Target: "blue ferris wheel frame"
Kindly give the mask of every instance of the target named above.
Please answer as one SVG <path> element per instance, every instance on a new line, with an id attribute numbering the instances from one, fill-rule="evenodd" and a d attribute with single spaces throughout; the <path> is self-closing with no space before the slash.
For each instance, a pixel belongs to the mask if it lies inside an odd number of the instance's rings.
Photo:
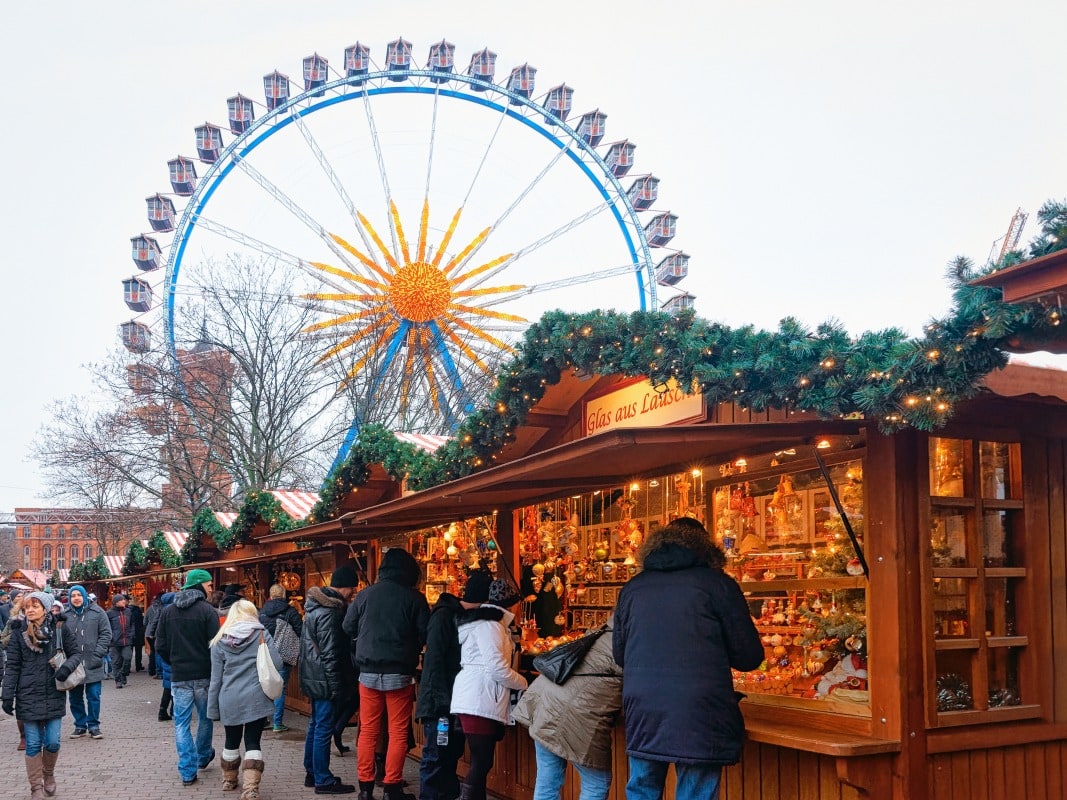
<path id="1" fill-rule="evenodd" d="M 536 120 L 552 114 L 525 96 L 490 82 L 471 76 L 427 70 L 384 70 L 341 78 L 297 95 L 259 119 L 227 146 L 208 172 L 198 183 L 177 225 L 166 270 L 164 323 L 168 349 L 173 362 L 177 368 L 177 346 L 174 327 L 175 299 L 182 259 L 197 220 L 220 184 L 238 164 L 261 144 L 291 124 L 296 116 L 302 117 L 345 101 L 388 94 L 422 94 L 441 95 L 477 104 L 499 112 L 526 125 L 560 148 L 594 185 L 609 207 L 623 236 L 634 265 L 640 309 L 647 312 L 649 301 L 655 307 L 656 285 L 647 237 L 628 195 L 603 159 L 577 132 L 558 117 L 553 117 L 553 125 L 593 161 L 615 192 L 616 200 L 591 168 L 565 140 Z M 439 81 L 447 75 L 447 80 L 465 83 L 474 89 L 493 92 L 507 98 L 510 105 L 524 106 L 535 114 L 529 117 L 485 97 L 442 87 Z M 436 82 L 429 86 L 389 85 L 358 88 L 365 84 L 386 80 L 408 80 L 414 78 L 427 78 Z M 348 89 L 357 88 L 295 110 L 296 106 L 312 97 L 333 90 Z M 268 128 L 243 144 L 263 127 Z M 636 246 L 630 225 L 637 236 Z"/>
<path id="2" fill-rule="evenodd" d="M 169 356 L 183 394 L 184 390 L 178 358 L 174 323 L 175 303 L 182 260 L 191 235 L 205 207 L 221 183 L 238 164 L 261 144 L 291 124 L 294 120 L 345 101 L 391 94 L 416 94 L 439 95 L 474 103 L 501 113 L 527 126 L 561 149 L 590 181 L 607 204 L 625 241 L 634 268 L 640 311 L 656 305 L 656 284 L 647 237 L 628 194 L 602 157 L 567 123 L 527 97 L 485 80 L 471 76 L 427 70 L 382 70 L 342 78 L 300 93 L 254 122 L 225 148 L 195 188 L 176 227 L 165 276 L 164 327 Z M 331 474 L 344 459 L 357 438 L 362 420 L 354 419 L 330 469 Z M 451 380 L 463 384 L 435 324 L 434 338 Z M 442 77 L 447 82 L 465 83 L 472 90 L 492 93 L 508 100 L 506 106 L 482 95 L 442 87 Z M 397 80 L 430 79 L 431 85 L 396 85 Z M 343 92 L 332 97 L 300 107 L 303 103 L 330 91 Z M 550 117 L 552 126 L 563 132 L 565 139 L 538 121 Z M 460 421 L 449 407 L 446 416 L 452 428 Z M 391 362 L 398 342 L 394 340 L 386 357 Z M 507 106 L 523 107 L 532 113 L 529 117 Z M 581 154 L 600 170 L 602 181 Z M 381 375 L 372 387 L 373 394 L 378 391 Z M 465 410 L 469 413 L 473 410 L 468 400 Z M 577 146 L 579 153 L 569 146 L 568 142 Z"/>

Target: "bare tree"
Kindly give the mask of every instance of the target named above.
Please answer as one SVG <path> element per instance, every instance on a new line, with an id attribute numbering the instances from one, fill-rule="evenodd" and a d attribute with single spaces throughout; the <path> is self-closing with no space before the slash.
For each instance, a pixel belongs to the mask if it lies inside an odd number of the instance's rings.
<path id="1" fill-rule="evenodd" d="M 203 506 L 225 511 L 250 490 L 280 487 L 314 489 L 321 484 L 352 420 L 413 432 L 443 433 L 485 399 L 506 350 L 460 328 L 453 329 L 449 344 L 459 347 L 466 357 L 451 359 L 435 347 L 411 339 L 396 352 L 388 352 L 378 336 L 354 336 L 355 346 L 335 348 L 337 337 L 351 337 L 351 330 L 322 334 L 320 308 L 304 298 L 313 284 L 298 268 L 270 259 L 252 260 L 233 258 L 190 266 L 184 285 L 191 287 L 176 306 L 171 342 L 157 341 L 131 363 L 129 352 L 115 353 L 91 369 L 101 390 L 102 401 L 94 406 L 76 398 L 54 403 L 51 422 L 41 429 L 32 450 L 54 498 L 92 509 L 158 506 L 156 526 L 186 527 Z"/>

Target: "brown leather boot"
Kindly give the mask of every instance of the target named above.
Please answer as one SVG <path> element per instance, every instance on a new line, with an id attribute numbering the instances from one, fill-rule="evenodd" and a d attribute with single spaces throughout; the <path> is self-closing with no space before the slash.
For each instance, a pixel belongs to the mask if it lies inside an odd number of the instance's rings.
<path id="1" fill-rule="evenodd" d="M 265 761 L 258 759 L 246 759 L 242 762 L 242 792 L 240 796 L 240 800 L 259 800 L 260 796 L 259 789 L 260 783 L 265 766 Z"/>
<path id="2" fill-rule="evenodd" d="M 25 762 L 27 775 L 31 791 L 31 800 L 46 800 L 46 795 L 43 786 L 43 758 L 41 752 L 34 756 L 25 756 Z"/>
<path id="3" fill-rule="evenodd" d="M 242 763 L 240 757 L 232 761 L 228 760 L 224 757 L 221 761 L 221 768 L 223 780 L 221 788 L 225 791 L 231 791 L 236 790 L 239 786 L 239 773 Z"/>
<path id="4" fill-rule="evenodd" d="M 58 758 L 58 751 L 54 752 L 43 750 L 41 754 L 42 756 L 42 766 L 43 788 L 46 795 L 50 797 L 56 794 L 57 788 L 54 773 L 55 765 Z"/>

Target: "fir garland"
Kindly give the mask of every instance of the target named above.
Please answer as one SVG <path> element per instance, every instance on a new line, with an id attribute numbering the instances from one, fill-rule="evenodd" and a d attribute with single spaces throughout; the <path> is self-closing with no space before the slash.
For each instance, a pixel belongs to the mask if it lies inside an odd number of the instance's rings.
<path id="1" fill-rule="evenodd" d="M 128 547 L 121 573 L 127 576 L 139 574 L 145 572 L 149 564 L 148 550 L 145 547 L 139 540 L 135 539 Z"/>
<path id="2" fill-rule="evenodd" d="M 278 500 L 268 491 L 252 490 L 247 493 L 234 521 L 228 529 L 220 523 L 209 508 L 202 509 L 194 520 L 192 536 L 196 536 L 198 541 L 200 534 L 206 533 L 212 536 L 218 549 L 222 551 L 229 550 L 250 540 L 253 529 L 260 520 L 266 522 L 272 531 L 279 532 L 289 531 L 306 525 L 304 521 L 294 520 L 282 507 Z"/>
<path id="3" fill-rule="evenodd" d="M 107 578 L 110 574 L 106 566 L 102 555 L 99 555 L 88 561 L 79 562 L 71 566 L 69 573 L 68 583 L 72 584 L 82 582 Z"/>
<path id="4" fill-rule="evenodd" d="M 147 553 L 149 562 L 159 562 L 163 568 L 174 568 L 179 567 L 184 563 L 180 555 L 176 553 L 161 530 L 156 530 L 148 540 Z"/>
<path id="5" fill-rule="evenodd" d="M 972 262 L 962 257 L 950 263 L 949 276 L 954 285 L 954 312 L 929 324 L 922 337 L 910 338 L 896 328 L 852 337 L 835 321 L 809 329 L 791 317 L 783 320 L 775 332 L 732 327 L 699 319 L 692 313 L 594 311 L 581 314 L 549 312 L 527 330 L 516 357 L 502 368 L 486 407 L 473 413 L 435 454 L 405 463 L 401 444 L 387 432 L 366 428 L 345 462 L 328 481 L 313 520 L 333 519 L 346 492 L 366 481 L 366 464 L 389 459 L 391 475 L 407 478 L 412 489 L 429 488 L 491 466 L 548 387 L 570 368 L 595 374 L 646 378 L 664 392 L 671 383 L 688 392 L 700 390 L 709 403 L 731 402 L 754 411 L 773 409 L 810 412 L 824 418 L 859 416 L 876 420 L 882 432 L 890 433 L 909 426 L 929 432 L 945 425 L 960 402 L 977 394 L 984 376 L 1006 364 L 1008 351 L 1021 339 L 1063 341 L 1062 306 L 1002 303 L 1000 290 L 967 285 L 976 275 Z"/>

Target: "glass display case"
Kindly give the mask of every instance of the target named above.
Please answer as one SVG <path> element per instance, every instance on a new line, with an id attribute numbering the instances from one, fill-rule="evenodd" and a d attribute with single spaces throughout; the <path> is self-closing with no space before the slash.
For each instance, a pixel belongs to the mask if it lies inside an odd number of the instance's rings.
<path id="1" fill-rule="evenodd" d="M 1007 712 L 1013 719 L 1040 713 L 1026 695 L 1029 636 L 1019 628 L 1019 599 L 1024 593 L 1029 575 L 1024 549 L 1024 521 L 1020 446 L 1016 443 L 933 437 L 929 441 L 929 525 L 927 614 L 928 640 L 932 651 L 929 699 L 932 725 L 959 725 L 1001 718 Z"/>

